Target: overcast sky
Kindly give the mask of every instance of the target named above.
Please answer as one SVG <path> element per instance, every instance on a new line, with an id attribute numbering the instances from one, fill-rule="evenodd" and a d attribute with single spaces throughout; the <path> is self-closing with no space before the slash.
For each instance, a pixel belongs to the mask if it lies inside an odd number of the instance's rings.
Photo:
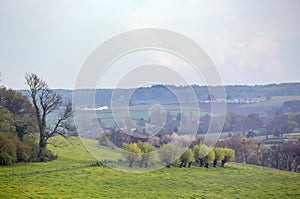
<path id="1" fill-rule="evenodd" d="M 300 0 L 261 0 L 243 1 L 235 0 L 221 1 L 209 0 L 205 1 L 197 0 L 165 0 L 161 1 L 127 0 L 118 1 L 104 0 L 85 1 L 73 0 L 64 1 L 60 0 L 0 0 L 0 68 L 2 84 L 11 88 L 25 88 L 24 73 L 29 72 L 35 72 L 45 79 L 52 88 L 73 88 L 80 69 L 82 65 L 92 51 L 103 42 L 120 33 L 140 28 L 160 28 L 172 30 L 182 34 L 197 42 L 206 52 L 215 64 L 224 84 L 259 84 L 289 82 L 300 82 Z M 111 70 L 108 78 L 117 81 L 119 77 Z M 169 57 L 162 54 L 161 60 Z M 108 81 L 104 86 L 110 86 Z M 185 73 L 190 72 L 187 67 Z"/>

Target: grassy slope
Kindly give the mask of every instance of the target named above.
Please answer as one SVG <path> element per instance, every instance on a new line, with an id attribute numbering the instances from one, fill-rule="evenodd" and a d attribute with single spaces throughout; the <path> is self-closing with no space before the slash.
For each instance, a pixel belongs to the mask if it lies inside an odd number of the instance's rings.
<path id="1" fill-rule="evenodd" d="M 150 173 L 136 174 L 126 173 L 103 167 L 91 167 L 75 169 L 46 173 L 18 175 L 14 176 L 3 176 L 4 171 L 12 171 L 19 172 L 25 169 L 48 168 L 60 166 L 65 167 L 75 163 L 92 161 L 93 159 L 85 150 L 77 138 L 73 138 L 64 143 L 60 144 L 61 147 L 53 147 L 51 148 L 59 154 L 59 159 L 55 161 L 47 163 L 38 163 L 14 166 L 12 167 L 0 167 L 0 198 L 109 198 L 300 198 L 300 174 L 285 172 L 261 167 L 237 164 L 232 163 L 225 168 L 219 168 L 201 169 L 195 166 L 191 169 L 174 167 L 170 169 L 163 169 Z"/>

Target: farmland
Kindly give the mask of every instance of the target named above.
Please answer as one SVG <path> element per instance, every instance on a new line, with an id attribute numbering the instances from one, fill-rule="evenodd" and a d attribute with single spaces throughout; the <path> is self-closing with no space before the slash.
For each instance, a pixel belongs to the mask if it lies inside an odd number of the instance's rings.
<path id="1" fill-rule="evenodd" d="M 113 198 L 208 198 L 296 198 L 300 196 L 300 174 L 281 171 L 257 166 L 231 163 L 224 168 L 219 167 L 206 169 L 200 168 L 195 165 L 190 168 L 181 168 L 174 166 L 169 169 L 165 168 L 152 172 L 140 174 L 128 173 L 114 170 L 105 166 L 92 166 L 80 167 L 80 165 L 88 164 L 96 161 L 85 149 L 78 138 L 69 138 L 65 140 L 60 139 L 50 140 L 56 147 L 49 145 L 50 149 L 54 151 L 58 155 L 58 159 L 54 161 L 45 163 L 40 163 L 18 164 L 14 166 L 0 167 L 0 198 L 102 198 L 106 197 Z M 38 174 L 32 171 L 40 171 Z M 14 175 L 10 175 L 13 171 Z M 54 169 L 58 167 L 57 171 Z"/>

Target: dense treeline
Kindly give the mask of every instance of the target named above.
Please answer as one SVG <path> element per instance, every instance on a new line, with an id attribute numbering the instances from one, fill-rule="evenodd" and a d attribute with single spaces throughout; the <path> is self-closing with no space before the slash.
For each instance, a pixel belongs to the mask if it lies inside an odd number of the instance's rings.
<path id="1" fill-rule="evenodd" d="M 23 162 L 36 161 L 38 156 L 38 145 L 36 137 L 36 135 L 32 133 L 37 131 L 37 126 L 34 117 L 35 113 L 33 108 L 30 102 L 27 97 L 10 89 L 6 89 L 5 87 L 1 87 L 0 90 L 0 164 L 5 165 L 12 164 L 16 162 Z"/>
<path id="2" fill-rule="evenodd" d="M 153 104 L 158 102 L 162 104 L 177 103 L 178 101 L 174 93 L 184 96 L 183 103 L 192 102 L 193 97 L 186 94 L 188 89 L 188 86 L 180 86 L 154 85 L 149 87 L 134 89 L 98 89 L 94 90 L 84 89 L 77 90 L 79 96 L 85 96 L 85 98 L 76 99 L 77 105 L 80 106 L 93 106 L 94 104 L 89 104 L 92 103 L 84 100 L 89 97 L 95 99 L 95 104 L 97 106 L 105 105 L 110 106 L 113 94 L 115 99 L 119 99 L 121 97 L 127 99 L 127 96 L 130 97 L 130 105 Z M 252 86 L 246 85 L 232 85 L 224 86 L 226 93 L 227 97 L 233 99 L 237 98 L 244 99 L 251 98 L 255 98 L 259 96 L 263 96 L 269 99 L 275 96 L 289 96 L 300 95 L 300 83 L 283 83 L 279 84 L 259 85 Z M 194 90 L 198 100 L 207 100 L 209 93 L 208 87 L 204 86 L 193 85 L 192 88 Z M 62 96 L 65 102 L 72 101 L 72 90 L 56 89 L 55 92 Z M 210 89 L 219 89 L 219 87 L 210 87 Z M 134 95 L 130 96 L 131 92 Z M 219 96 L 214 96 L 217 98 Z"/>
<path id="3" fill-rule="evenodd" d="M 228 147 L 234 149 L 236 152 L 235 157 L 235 161 L 238 162 L 250 164 L 254 164 L 288 171 L 300 172 L 300 140 L 295 142 L 289 143 L 278 144 L 269 146 L 265 146 L 259 141 L 254 142 L 253 140 L 249 140 L 238 138 L 230 138 L 219 142 L 218 145 L 224 147 Z"/>
<path id="4" fill-rule="evenodd" d="M 291 112 L 287 113 L 283 112 L 279 109 L 269 113 L 268 115 L 262 116 L 258 114 L 249 114 L 229 113 L 226 115 L 225 122 L 223 128 L 223 132 L 229 132 L 229 136 L 234 137 L 243 137 L 252 138 L 252 139 L 256 136 L 265 136 L 267 140 L 271 136 L 277 138 L 281 137 L 285 134 L 293 132 L 300 126 L 300 113 L 293 113 Z M 199 127 L 199 133 L 203 132 L 206 133 L 210 120 L 210 116 L 201 117 L 202 123 Z"/>

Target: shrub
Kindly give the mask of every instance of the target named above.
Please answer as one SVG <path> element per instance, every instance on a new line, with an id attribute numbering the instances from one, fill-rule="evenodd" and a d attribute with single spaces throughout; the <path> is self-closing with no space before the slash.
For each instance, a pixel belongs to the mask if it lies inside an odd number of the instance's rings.
<path id="1" fill-rule="evenodd" d="M 219 147 L 215 147 L 217 148 L 214 148 L 215 158 L 213 162 L 214 167 L 216 167 L 217 163 L 222 161 L 224 158 L 224 154 L 225 156 L 224 152 L 224 148 Z"/>
<path id="2" fill-rule="evenodd" d="M 138 147 L 136 143 L 133 143 L 129 144 L 125 143 L 121 146 L 123 146 L 123 148 L 126 152 L 124 154 L 129 162 L 129 166 L 132 168 L 133 167 L 133 163 L 141 158 L 141 154 L 142 152 L 140 148 Z"/>
<path id="3" fill-rule="evenodd" d="M 173 162 L 177 159 L 182 151 L 178 146 L 171 144 L 166 144 L 162 145 L 159 151 L 159 156 L 161 161 L 163 161 L 166 165 L 167 168 L 169 168 Z"/>
<path id="4" fill-rule="evenodd" d="M 233 149 L 227 148 L 223 148 L 224 153 L 224 157 L 222 161 L 222 167 L 224 167 L 225 163 L 231 161 L 233 161 L 235 157 L 235 151 Z"/>
<path id="5" fill-rule="evenodd" d="M 185 168 L 187 163 L 189 168 L 190 166 L 191 168 L 191 164 L 194 160 L 194 154 L 192 150 L 191 149 L 187 149 L 180 157 L 181 162 L 180 167 L 184 166 Z"/>
<path id="6" fill-rule="evenodd" d="M 15 163 L 17 160 L 16 147 L 13 141 L 8 137 L 7 133 L 0 133 L 0 165 L 9 165 Z"/>
<path id="7" fill-rule="evenodd" d="M 152 164 L 153 164 L 158 160 L 157 151 L 156 153 L 156 148 L 150 144 L 146 142 L 138 142 L 137 144 L 143 154 L 142 155 L 140 166 L 141 167 L 143 167 L 144 164 L 145 168 L 147 168 Z"/>

